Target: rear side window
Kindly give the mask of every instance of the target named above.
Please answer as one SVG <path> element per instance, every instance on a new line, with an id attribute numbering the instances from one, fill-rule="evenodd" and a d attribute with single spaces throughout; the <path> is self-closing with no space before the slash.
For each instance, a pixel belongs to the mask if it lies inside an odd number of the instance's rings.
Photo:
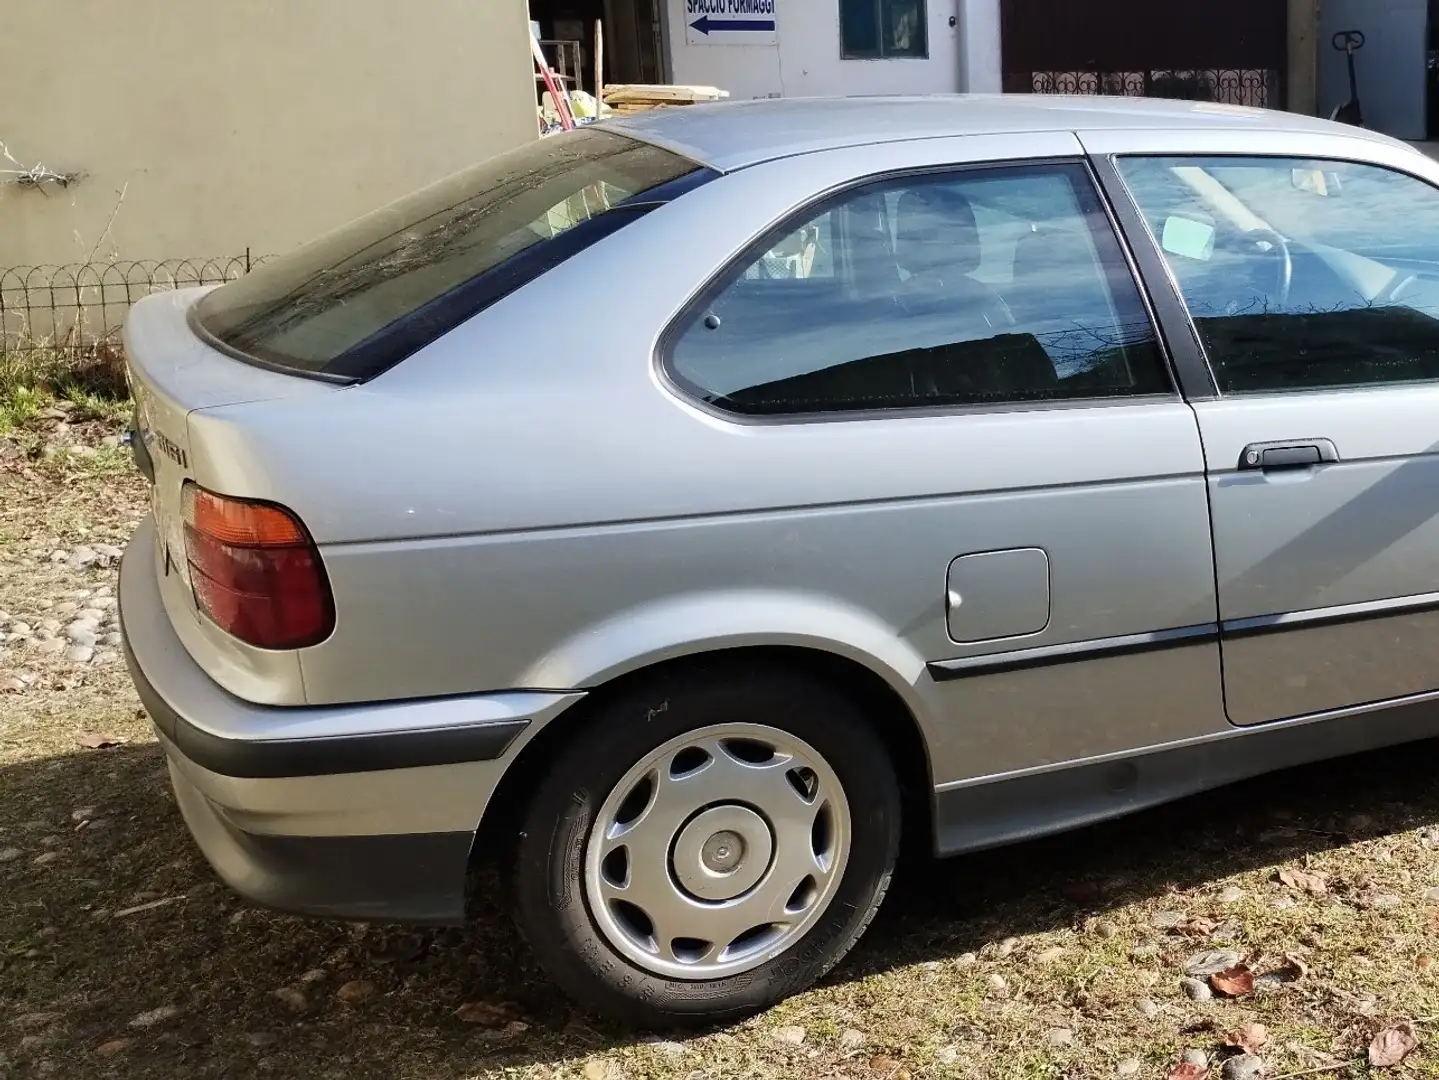
<path id="1" fill-rule="evenodd" d="M 833 198 L 768 237 L 712 289 L 671 340 L 666 369 L 680 387 L 719 409 L 747 415 L 795 415 L 1132 397 L 1173 392 L 1167 366 L 1131 272 L 1082 166 L 1045 165 L 920 175 L 869 185 Z"/>
<path id="2" fill-rule="evenodd" d="M 542 139 L 445 179 L 355 221 L 205 296 L 192 312 L 192 323 L 200 334 L 234 355 L 289 372 L 353 381 L 373 377 L 509 293 L 648 210 L 716 174 L 669 151 L 600 129 L 588 128 Z"/>

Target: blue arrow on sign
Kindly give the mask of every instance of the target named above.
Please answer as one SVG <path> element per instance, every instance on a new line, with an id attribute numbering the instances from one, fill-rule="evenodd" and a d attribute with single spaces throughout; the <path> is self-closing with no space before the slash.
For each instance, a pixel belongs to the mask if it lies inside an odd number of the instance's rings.
<path id="1" fill-rule="evenodd" d="M 706 36 L 712 32 L 748 32 L 752 31 L 771 32 L 776 31 L 776 24 L 773 19 L 763 20 L 731 19 L 714 19 L 707 16 L 702 16 L 688 25 Z"/>

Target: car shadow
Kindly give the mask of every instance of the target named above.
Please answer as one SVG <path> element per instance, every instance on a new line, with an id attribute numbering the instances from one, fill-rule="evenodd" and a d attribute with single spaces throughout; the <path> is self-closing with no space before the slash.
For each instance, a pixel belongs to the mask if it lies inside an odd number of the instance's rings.
<path id="1" fill-rule="evenodd" d="M 170 797 L 162 756 L 152 744 L 63 756 L 0 768 L 0 998 L 10 1016 L 56 1013 L 17 1054 L 21 1070 L 44 1061 L 56 1076 L 224 1076 L 467 1077 L 490 1070 L 569 1063 L 636 1038 L 574 1011 L 539 972 L 499 906 L 500 882 L 482 877 L 478 920 L 466 929 L 429 931 L 308 921 L 253 910 L 216 881 L 193 847 Z M 1006 938 L 1084 925 L 1110 911 L 1377 834 L 1439 824 L 1438 744 L 1421 744 L 1252 780 L 1106 825 L 940 863 L 917 857 L 903 865 L 881 915 L 849 959 L 824 983 L 832 987 L 911 964 L 950 959 Z M 463 1023 L 456 1010 L 478 1004 L 485 1023 Z"/>

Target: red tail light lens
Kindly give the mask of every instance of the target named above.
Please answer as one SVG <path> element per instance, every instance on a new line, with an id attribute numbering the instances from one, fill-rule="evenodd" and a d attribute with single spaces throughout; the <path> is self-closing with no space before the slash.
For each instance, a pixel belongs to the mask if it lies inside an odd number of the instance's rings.
<path id="1" fill-rule="evenodd" d="M 199 610 L 223 630 L 250 645 L 270 649 L 294 649 L 316 644 L 331 634 L 334 624 L 333 597 L 317 551 L 306 529 L 292 513 L 278 506 L 220 496 L 187 482 L 183 495 L 185 545 L 193 592 Z"/>

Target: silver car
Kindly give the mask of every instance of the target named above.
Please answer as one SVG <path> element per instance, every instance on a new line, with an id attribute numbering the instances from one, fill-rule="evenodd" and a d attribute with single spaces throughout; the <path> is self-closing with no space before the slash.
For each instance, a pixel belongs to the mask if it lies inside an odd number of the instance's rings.
<path id="1" fill-rule="evenodd" d="M 474 866 L 498 860 L 524 934 L 558 985 L 592 1009 L 643 1027 L 712 1022 L 760 1009 L 815 982 L 853 947 L 883 899 L 903 835 L 943 856 L 1078 826 L 1290 765 L 1439 733 L 1439 165 L 1392 139 L 1299 117 L 1196 103 L 1007 97 L 768 101 L 652 112 L 545 139 L 428 187 L 221 288 L 151 296 L 134 307 L 124 337 L 137 409 L 135 452 L 154 499 L 122 566 L 121 599 L 131 671 L 168 757 L 180 811 L 217 873 L 254 902 L 321 916 L 444 924 L 464 920 Z"/>

